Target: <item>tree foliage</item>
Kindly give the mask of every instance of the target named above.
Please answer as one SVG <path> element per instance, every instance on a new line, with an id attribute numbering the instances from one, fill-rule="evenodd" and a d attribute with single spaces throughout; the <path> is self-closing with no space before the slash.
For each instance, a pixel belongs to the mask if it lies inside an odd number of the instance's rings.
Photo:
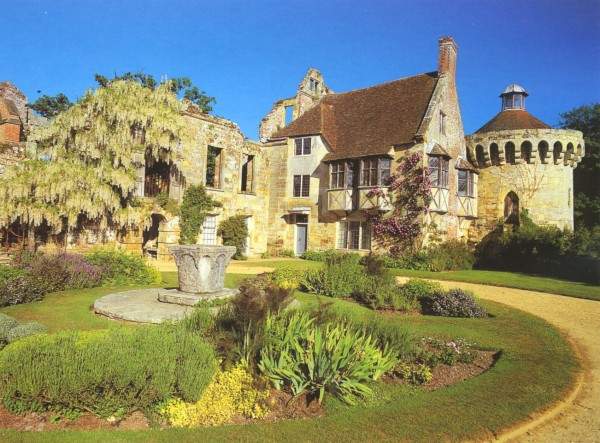
<path id="1" fill-rule="evenodd" d="M 201 185 L 189 186 L 185 191 L 179 211 L 180 215 L 180 244 L 196 244 L 200 230 L 208 214 L 216 207 L 221 207 L 221 203 L 215 200 L 206 193 L 206 189 Z"/>
<path id="2" fill-rule="evenodd" d="M 89 91 L 74 105 L 54 118 L 49 125 L 37 128 L 28 140 L 36 148 L 37 156 L 13 166 L 0 178 L 0 226 L 4 227 L 16 222 L 31 229 L 43 224 L 56 233 L 91 223 L 104 227 L 122 228 L 144 224 L 147 215 L 134 194 L 136 183 L 136 168 L 143 164 L 145 154 L 168 162 L 174 152 L 187 145 L 191 135 L 181 116 L 183 105 L 173 93 L 170 85 L 164 84 L 152 89 L 143 87 L 137 82 L 120 80 L 94 91 Z"/>
<path id="3" fill-rule="evenodd" d="M 582 106 L 561 114 L 560 127 L 579 130 L 583 132 L 585 143 L 585 156 L 574 171 L 574 183 L 575 223 L 576 227 L 584 226 L 590 228 L 600 224 L 600 102 L 590 105 Z"/>
<path id="4" fill-rule="evenodd" d="M 73 104 L 66 95 L 60 93 L 54 96 L 43 95 L 34 102 L 27 106 L 32 109 L 44 117 L 48 118 L 52 118 L 70 108 Z"/>
<path id="5" fill-rule="evenodd" d="M 176 77 L 164 82 L 157 82 L 153 75 L 140 72 L 127 72 L 121 75 L 115 75 L 112 79 L 100 74 L 95 74 L 95 79 L 99 86 L 104 87 L 108 86 L 112 82 L 122 80 L 134 81 L 138 83 L 142 86 L 150 89 L 154 89 L 160 84 L 167 83 L 171 89 L 173 93 L 195 105 L 203 112 L 208 113 L 212 111 L 212 106 L 215 102 L 215 98 L 208 95 L 197 87 L 193 83 L 188 77 Z"/>

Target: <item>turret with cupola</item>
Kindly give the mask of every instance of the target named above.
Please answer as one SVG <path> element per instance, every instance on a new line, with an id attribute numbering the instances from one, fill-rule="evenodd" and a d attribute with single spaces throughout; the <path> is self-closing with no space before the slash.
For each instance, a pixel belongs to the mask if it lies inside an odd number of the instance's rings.
<path id="1" fill-rule="evenodd" d="M 479 168 L 478 208 L 478 221 L 474 227 L 474 236 L 481 237 L 499 223 L 512 224 L 519 223 L 524 209 L 528 215 L 535 223 L 555 225 L 561 228 L 573 228 L 573 170 L 584 155 L 584 143 L 581 131 L 561 129 L 554 129 L 528 112 L 524 103 L 529 94 L 524 88 L 516 84 L 510 84 L 501 94 L 501 111 L 473 134 L 466 137 L 467 153 L 470 161 Z"/>

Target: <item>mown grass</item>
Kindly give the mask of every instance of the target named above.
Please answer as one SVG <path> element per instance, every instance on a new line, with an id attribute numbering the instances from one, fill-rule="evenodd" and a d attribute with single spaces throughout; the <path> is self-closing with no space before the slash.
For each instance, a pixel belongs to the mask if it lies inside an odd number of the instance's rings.
<path id="1" fill-rule="evenodd" d="M 472 283 L 507 287 L 562 295 L 600 301 L 600 286 L 579 282 L 519 273 L 482 270 L 470 270 L 441 272 L 421 271 L 402 269 L 389 269 L 393 274 L 400 276 Z M 323 264 L 319 262 L 297 259 L 276 260 L 248 261 L 246 266 L 283 267 L 300 270 L 313 269 L 319 268 Z"/>
<path id="2" fill-rule="evenodd" d="M 491 439 L 494 434 L 528 417 L 533 412 L 561 398 L 573 381 L 579 366 L 570 348 L 558 331 L 542 319 L 497 303 L 480 301 L 494 317 L 483 319 L 462 319 L 409 315 L 383 315 L 348 301 L 323 298 L 308 294 L 297 294 L 299 298 L 308 309 L 329 302 L 337 312 L 365 321 L 376 319 L 398 328 L 406 328 L 418 335 L 453 338 L 462 337 L 485 348 L 499 349 L 501 357 L 491 369 L 478 377 L 433 392 L 397 385 L 378 385 L 376 398 L 361 405 L 348 407 L 331 400 L 326 404 L 328 414 L 318 419 L 236 425 L 187 430 L 173 429 L 138 431 L 62 431 L 38 433 L 32 432 L 0 431 L 0 441 L 49 441 L 53 442 L 138 441 L 167 442 L 178 441 L 340 441 L 457 441 L 468 439 Z M 41 302 L 1 310 L 24 319 L 30 311 L 35 311 L 36 319 L 56 330 L 74 325 L 78 328 L 116 327 L 120 324 L 94 316 L 88 308 L 96 297 L 111 291 L 104 288 L 53 294 Z M 227 283 L 232 286 L 247 276 L 229 274 Z M 168 285 L 174 283 L 174 273 L 164 275 Z M 74 315 L 79 319 L 71 322 L 62 319 Z"/>

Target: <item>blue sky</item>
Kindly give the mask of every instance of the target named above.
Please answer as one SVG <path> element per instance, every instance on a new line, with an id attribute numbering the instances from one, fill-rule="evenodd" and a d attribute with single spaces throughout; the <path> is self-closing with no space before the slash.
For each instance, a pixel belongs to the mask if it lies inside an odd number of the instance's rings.
<path id="1" fill-rule="evenodd" d="M 4 40 L 0 48 L 0 80 L 11 80 L 33 101 L 41 93 L 52 95 L 62 91 L 74 100 L 94 84 L 94 73 L 110 74 L 141 70 L 158 76 L 187 76 L 218 101 L 214 112 L 238 123 L 248 138 L 256 138 L 258 124 L 276 99 L 291 96 L 310 65 L 321 70 L 331 89 L 341 92 L 436 69 L 438 36 L 453 35 L 459 46 L 458 85 L 465 132 L 475 131 L 500 109 L 498 95 L 507 84 L 515 81 L 529 90 L 528 110 L 551 125 L 558 123 L 559 113 L 580 105 L 600 101 L 600 0 L 521 0 L 327 1 L 288 1 L 96 0 L 21 0 L 3 2 L 0 23 Z"/>

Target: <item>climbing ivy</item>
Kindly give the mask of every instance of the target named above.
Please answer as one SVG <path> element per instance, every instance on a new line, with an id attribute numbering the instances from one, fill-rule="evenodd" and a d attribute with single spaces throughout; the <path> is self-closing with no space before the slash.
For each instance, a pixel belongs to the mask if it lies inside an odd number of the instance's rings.
<path id="1" fill-rule="evenodd" d="M 214 208 L 223 206 L 219 201 L 214 200 L 211 196 L 206 193 L 206 189 L 201 185 L 189 186 L 185 191 L 179 211 L 180 215 L 180 244 L 196 244 L 198 235 L 206 217 Z"/>
<path id="2" fill-rule="evenodd" d="M 386 213 L 378 213 L 371 215 L 370 220 L 372 224 L 374 238 L 380 245 L 388 249 L 392 255 L 398 255 L 404 251 L 417 249 L 419 240 L 422 236 L 423 218 L 427 214 L 432 198 L 428 169 L 423 167 L 423 159 L 421 153 L 414 153 L 402 158 L 395 173 L 389 177 L 389 193 L 392 197 L 392 210 Z M 385 197 L 383 190 L 378 188 L 370 192 L 373 195 Z"/>

